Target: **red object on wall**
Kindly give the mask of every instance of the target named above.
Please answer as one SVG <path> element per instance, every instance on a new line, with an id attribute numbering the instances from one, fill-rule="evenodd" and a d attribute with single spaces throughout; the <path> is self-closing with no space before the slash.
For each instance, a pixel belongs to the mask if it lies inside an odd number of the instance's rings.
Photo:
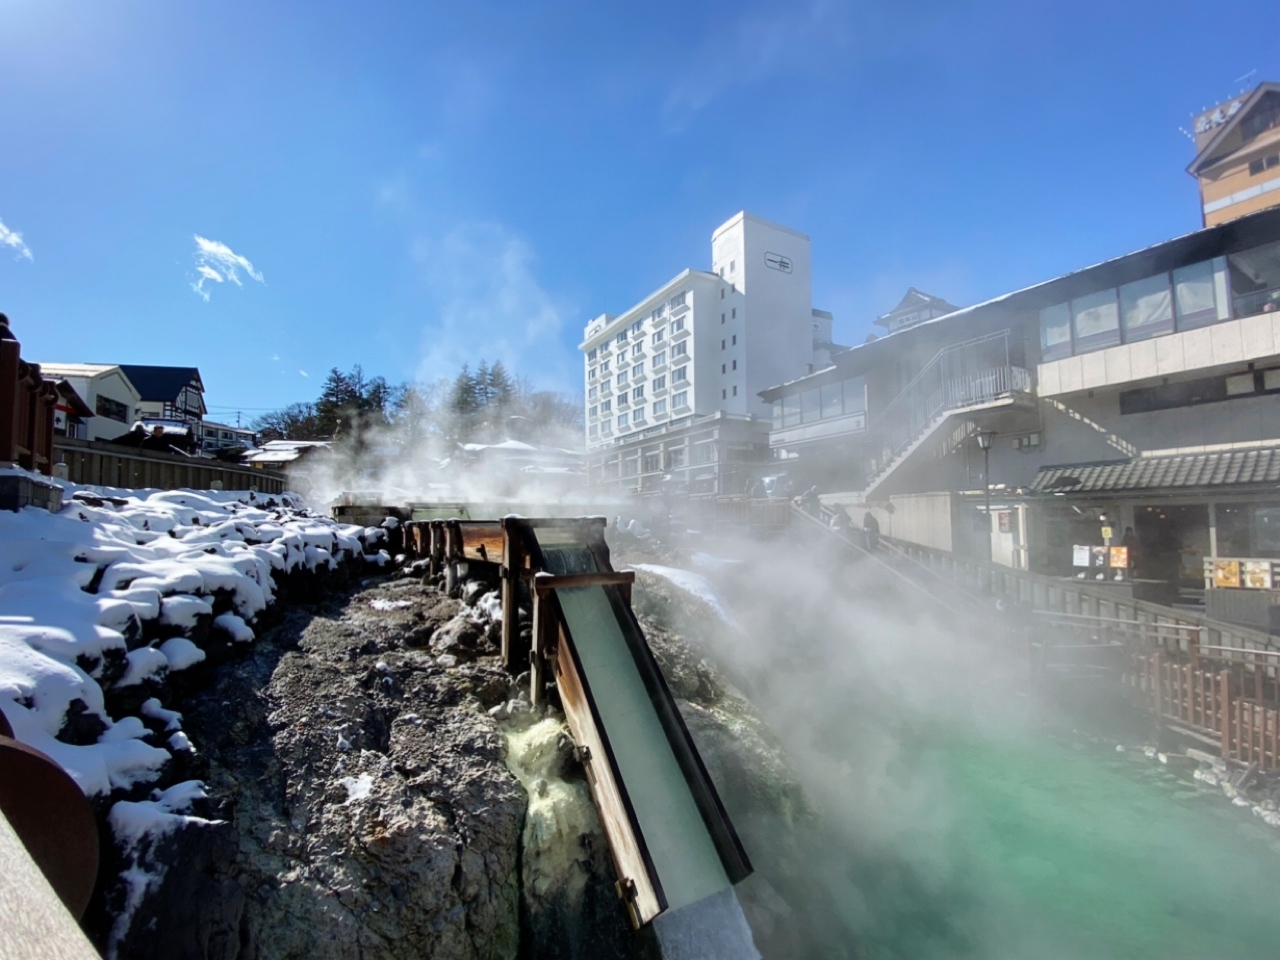
<path id="1" fill-rule="evenodd" d="M 48 475 L 52 473 L 54 407 L 58 400 L 55 384 L 41 377 L 39 365 L 21 360 L 20 344 L 12 334 L 7 316 L 0 314 L 0 464 L 15 463 L 23 468 Z"/>

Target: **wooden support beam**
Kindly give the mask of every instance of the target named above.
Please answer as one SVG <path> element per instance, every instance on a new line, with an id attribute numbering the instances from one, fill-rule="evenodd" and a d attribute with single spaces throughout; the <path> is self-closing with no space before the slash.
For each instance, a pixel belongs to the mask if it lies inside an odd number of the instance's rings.
<path id="1" fill-rule="evenodd" d="M 630 587 L 635 581 L 635 571 L 622 571 L 563 575 L 539 573 L 534 576 L 534 590 L 539 595 L 544 595 L 555 590 L 594 586 L 613 586 Z"/>
<path id="2" fill-rule="evenodd" d="M 525 536 L 528 531 L 523 525 L 510 519 L 505 519 L 500 523 L 503 534 L 501 580 L 501 598 L 503 615 L 501 639 L 501 653 L 505 670 L 514 674 L 523 669 L 528 654 L 521 649 L 518 620 L 520 579 L 527 555 Z"/>

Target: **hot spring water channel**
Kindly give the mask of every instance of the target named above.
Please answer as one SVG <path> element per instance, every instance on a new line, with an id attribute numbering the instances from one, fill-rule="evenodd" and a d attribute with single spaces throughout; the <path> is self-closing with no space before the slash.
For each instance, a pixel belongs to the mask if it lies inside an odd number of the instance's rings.
<path id="1" fill-rule="evenodd" d="M 836 899 L 848 908 L 841 925 L 858 932 L 867 958 L 1021 960 L 1205 960 L 1280 956 L 1280 832 L 1226 801 L 1220 792 L 1195 786 L 1142 755 L 1046 737 L 1004 741 L 946 735 L 910 756 L 917 777 L 929 780 L 929 796 L 946 800 L 921 812 L 915 823 L 872 850 L 851 848 L 845 865 L 826 863 L 834 882 L 849 885 Z"/>

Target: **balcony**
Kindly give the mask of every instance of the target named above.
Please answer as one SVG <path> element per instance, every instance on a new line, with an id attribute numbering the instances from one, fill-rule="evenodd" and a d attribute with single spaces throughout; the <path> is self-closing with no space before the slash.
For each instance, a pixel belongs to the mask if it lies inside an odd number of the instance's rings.
<path id="1" fill-rule="evenodd" d="M 690 309 L 690 305 L 686 303 L 679 306 L 669 308 L 669 314 L 671 318 L 682 316 L 688 313 Z"/>
<path id="2" fill-rule="evenodd" d="M 657 329 L 661 328 L 667 324 L 671 318 L 670 312 L 664 312 L 661 316 L 652 319 L 652 325 L 653 329 Z"/>
<path id="3" fill-rule="evenodd" d="M 624 354 L 619 356 L 616 361 L 616 366 L 619 371 L 627 367 L 632 363 L 631 359 Z"/>
<path id="4" fill-rule="evenodd" d="M 659 397 L 667 394 L 669 388 L 665 380 L 660 386 L 655 382 L 651 389 L 652 396 Z"/>
<path id="5" fill-rule="evenodd" d="M 642 382 L 648 379 L 649 375 L 642 367 L 633 372 L 631 379 L 633 383 Z"/>
<path id="6" fill-rule="evenodd" d="M 680 341 L 686 338 L 690 335 L 690 330 L 689 325 L 682 322 L 678 328 L 673 323 L 670 335 L 671 341 L 676 342 Z"/>

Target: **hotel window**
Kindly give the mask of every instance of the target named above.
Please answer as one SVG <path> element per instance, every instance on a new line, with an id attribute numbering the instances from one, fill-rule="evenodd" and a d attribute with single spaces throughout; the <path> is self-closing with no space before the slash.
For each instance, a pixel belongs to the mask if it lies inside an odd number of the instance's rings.
<path id="1" fill-rule="evenodd" d="M 654 379 L 653 384 L 655 391 L 664 389 L 666 385 L 666 376 L 659 376 Z"/>
<path id="2" fill-rule="evenodd" d="M 627 427 L 628 422 L 628 413 L 620 413 L 617 418 L 617 425 L 619 429 Z"/>
<path id="3" fill-rule="evenodd" d="M 588 361 L 596 361 L 598 352 L 597 348 L 593 348 L 588 351 Z"/>
<path id="4" fill-rule="evenodd" d="M 589 437 L 598 437 L 598 429 L 597 425 L 592 424 L 589 428 Z"/>
<path id="5" fill-rule="evenodd" d="M 610 413 L 612 409 L 612 401 L 609 399 L 604 399 L 600 405 L 601 413 Z"/>
<path id="6" fill-rule="evenodd" d="M 725 289 L 721 287 L 720 294 L 720 298 L 723 299 L 725 298 Z"/>
<path id="7" fill-rule="evenodd" d="M 1173 300 L 1168 273 L 1155 276 L 1124 285 L 1119 288 L 1121 321 L 1125 343 L 1173 332 Z"/>
<path id="8" fill-rule="evenodd" d="M 665 330 L 657 330 L 652 334 L 651 343 L 655 345 L 662 342 L 665 337 Z"/>
<path id="9" fill-rule="evenodd" d="M 589 399 L 596 399 L 598 390 L 597 386 L 591 386 L 588 395 Z"/>
<path id="10" fill-rule="evenodd" d="M 1187 266 L 1173 272 L 1174 298 L 1178 330 L 1194 329 L 1228 319 L 1228 308 L 1226 290 L 1226 257 L 1220 257 L 1213 260 Z"/>
<path id="11" fill-rule="evenodd" d="M 731 318 L 736 318 L 736 308 L 732 308 L 731 313 Z"/>
<path id="12" fill-rule="evenodd" d="M 621 344 L 626 342 L 626 332 L 625 330 L 618 333 L 615 339 L 615 342 Z"/>
<path id="13" fill-rule="evenodd" d="M 670 299 L 670 305 L 672 309 L 675 309 L 686 305 L 687 299 L 687 292 L 683 292 Z"/>
<path id="14" fill-rule="evenodd" d="M 589 417 L 596 417 L 598 414 L 598 406 L 592 405 L 589 409 Z"/>
<path id="15" fill-rule="evenodd" d="M 731 365 L 732 370 L 737 370 L 737 361 L 736 359 L 732 361 L 732 367 Z"/>
<path id="16" fill-rule="evenodd" d="M 820 419 L 821 412 L 820 399 L 820 392 L 818 387 L 801 392 L 800 397 L 801 419 L 804 424 Z"/>
<path id="17" fill-rule="evenodd" d="M 737 341 L 737 339 L 736 335 L 732 335 L 731 340 L 731 345 L 736 345 Z"/>
<path id="18" fill-rule="evenodd" d="M 681 407 L 687 405 L 687 391 L 682 391 L 673 395 L 672 402 L 673 407 Z"/>
<path id="19" fill-rule="evenodd" d="M 685 325 L 683 317 L 671 321 L 671 330 L 673 334 L 684 330 Z"/>
<path id="20" fill-rule="evenodd" d="M 722 376 L 726 373 L 727 369 L 727 365 L 722 363 L 721 368 Z"/>
<path id="21" fill-rule="evenodd" d="M 638 342 L 633 345 L 632 350 L 632 357 L 637 357 L 642 355 L 643 351 L 643 344 Z"/>
<path id="22" fill-rule="evenodd" d="M 1108 289 L 1072 300 L 1073 329 L 1076 351 L 1088 351 L 1114 345 L 1120 342 L 1118 302 L 1115 289 Z"/>
<path id="23" fill-rule="evenodd" d="M 1057 360 L 1071 355 L 1071 312 L 1069 304 L 1064 303 L 1041 309 L 1040 314 L 1041 354 L 1044 361 Z"/>
<path id="24" fill-rule="evenodd" d="M 737 396 L 738 392 L 738 388 L 736 385 L 732 387 L 732 392 L 733 396 Z"/>
<path id="25" fill-rule="evenodd" d="M 641 400 L 644 396 L 644 384 L 635 386 L 632 390 L 632 400 Z"/>
<path id="26" fill-rule="evenodd" d="M 680 366 L 682 367 L 675 368 L 672 373 L 672 383 L 686 382 L 687 378 L 687 366 Z"/>
<path id="27" fill-rule="evenodd" d="M 736 261 L 732 260 L 731 259 L 729 267 L 729 272 L 732 273 L 735 271 L 736 265 Z"/>
<path id="28" fill-rule="evenodd" d="M 1280 310 L 1280 242 L 1275 242 L 1230 255 L 1228 259 L 1234 316 L 1241 317 Z"/>
<path id="29" fill-rule="evenodd" d="M 653 405 L 653 411 L 654 417 L 665 413 L 667 401 L 664 399 L 660 400 L 656 400 Z"/>
<path id="30" fill-rule="evenodd" d="M 722 400 L 727 399 L 727 390 L 722 388 Z"/>
<path id="31" fill-rule="evenodd" d="M 685 464 L 685 447 L 673 447 L 668 452 L 668 456 L 669 464 L 672 469 L 682 468 Z"/>
<path id="32" fill-rule="evenodd" d="M 589 370 L 588 375 L 588 380 L 596 380 L 598 372 L 597 368 L 594 367 Z"/>
<path id="33" fill-rule="evenodd" d="M 661 319 L 666 314 L 666 306 L 664 304 L 652 311 L 651 318 L 655 322 Z"/>
<path id="34" fill-rule="evenodd" d="M 632 418 L 634 423 L 645 419 L 645 409 L 644 405 L 639 405 L 634 408 Z"/>
<path id="35" fill-rule="evenodd" d="M 643 326 L 643 321 L 637 320 L 631 326 L 631 333 L 633 337 L 638 336 L 641 334 Z"/>
<path id="36" fill-rule="evenodd" d="M 612 387 L 612 378 L 604 378 L 601 383 L 601 389 L 602 393 L 607 393 L 611 391 Z"/>
<path id="37" fill-rule="evenodd" d="M 726 348 L 726 340 L 722 339 L 721 343 L 721 347 L 722 351 Z"/>
<path id="38" fill-rule="evenodd" d="M 671 349 L 671 354 L 673 359 L 677 357 L 682 357 L 687 355 L 687 343 L 680 343 L 674 345 Z"/>
<path id="39" fill-rule="evenodd" d="M 638 361 L 633 368 L 633 375 L 637 377 L 644 375 L 644 365 L 643 361 Z"/>
<path id="40" fill-rule="evenodd" d="M 610 372 L 610 365 L 611 361 L 606 359 L 602 363 L 600 369 L 602 374 Z"/>
<path id="41" fill-rule="evenodd" d="M 726 321 L 726 314 L 722 311 L 721 318 L 721 322 L 723 325 Z"/>
<path id="42" fill-rule="evenodd" d="M 654 369 L 660 367 L 666 362 L 666 351 L 660 351 L 654 355 L 653 362 Z"/>
<path id="43" fill-rule="evenodd" d="M 620 370 L 617 375 L 617 382 L 620 387 L 627 383 L 629 374 L 627 370 Z"/>

